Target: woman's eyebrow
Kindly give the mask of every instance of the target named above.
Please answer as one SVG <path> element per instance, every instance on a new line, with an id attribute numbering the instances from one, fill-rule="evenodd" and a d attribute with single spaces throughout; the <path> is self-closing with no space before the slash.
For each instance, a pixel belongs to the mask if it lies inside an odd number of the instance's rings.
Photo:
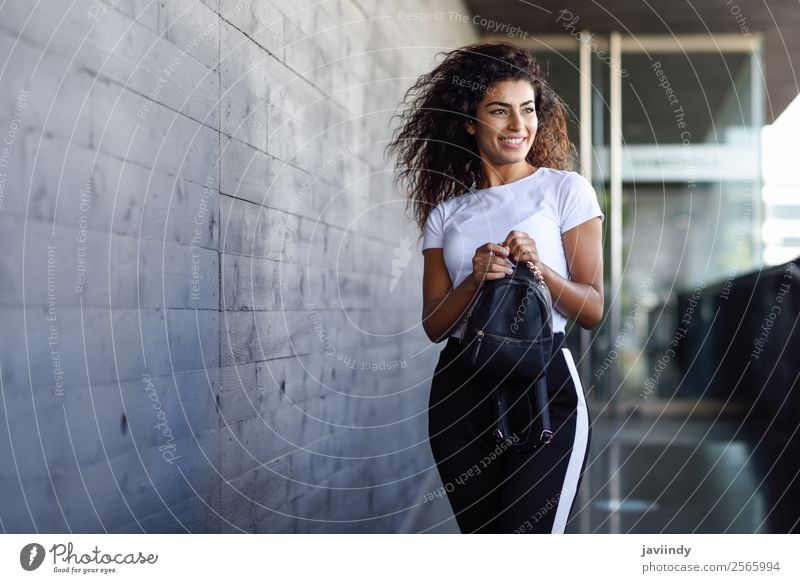
<path id="1" fill-rule="evenodd" d="M 511 107 L 511 104 L 505 102 L 495 101 L 487 104 L 483 107 L 488 107 L 494 105 L 498 105 L 507 107 Z M 531 103 L 535 103 L 533 99 L 527 101 L 520 104 L 520 106 L 523 106 Z"/>

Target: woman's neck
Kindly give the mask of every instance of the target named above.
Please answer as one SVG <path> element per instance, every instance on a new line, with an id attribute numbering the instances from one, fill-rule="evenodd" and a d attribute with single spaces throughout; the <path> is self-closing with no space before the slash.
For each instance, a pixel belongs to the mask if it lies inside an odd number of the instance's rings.
<path id="1" fill-rule="evenodd" d="M 534 173 L 537 169 L 525 161 L 523 162 L 501 166 L 491 166 L 485 163 L 482 164 L 482 175 L 478 183 L 478 189 L 484 189 L 489 188 L 513 182 L 522 178 L 529 176 Z"/>

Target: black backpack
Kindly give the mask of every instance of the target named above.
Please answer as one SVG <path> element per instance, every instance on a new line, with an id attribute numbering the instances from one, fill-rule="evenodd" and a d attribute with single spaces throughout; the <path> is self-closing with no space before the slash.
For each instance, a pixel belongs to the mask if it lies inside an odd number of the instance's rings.
<path id="1" fill-rule="evenodd" d="M 553 350 L 552 300 L 546 283 L 530 261 L 525 269 L 509 258 L 514 269 L 513 273 L 503 278 L 484 282 L 467 316 L 461 339 L 461 359 L 493 384 L 494 389 L 493 402 L 498 421 L 493 433 L 500 442 L 519 451 L 530 451 L 547 444 L 552 436 L 549 414 L 547 384 L 547 369 Z M 509 421 L 510 406 L 522 399 L 528 403 L 529 419 L 523 437 L 512 434 Z M 535 406 L 531 405 L 531 391 Z"/>

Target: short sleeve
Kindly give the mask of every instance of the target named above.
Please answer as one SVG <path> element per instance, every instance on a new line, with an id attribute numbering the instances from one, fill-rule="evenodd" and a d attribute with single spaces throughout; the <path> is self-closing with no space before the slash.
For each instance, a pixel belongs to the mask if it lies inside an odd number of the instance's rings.
<path id="1" fill-rule="evenodd" d="M 442 203 L 433 208 L 428 217 L 424 228 L 422 250 L 430 248 L 444 248 L 444 221 Z"/>
<path id="2" fill-rule="evenodd" d="M 595 190 L 589 181 L 584 177 L 576 172 L 570 172 L 563 182 L 559 198 L 559 206 L 560 228 L 563 233 L 595 217 L 600 217 L 603 221 L 604 215 L 599 204 Z"/>

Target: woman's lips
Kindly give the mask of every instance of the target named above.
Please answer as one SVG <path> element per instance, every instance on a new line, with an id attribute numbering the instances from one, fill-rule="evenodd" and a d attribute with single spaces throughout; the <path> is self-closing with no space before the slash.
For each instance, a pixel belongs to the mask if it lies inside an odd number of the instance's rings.
<path id="1" fill-rule="evenodd" d="M 505 148 L 517 150 L 523 148 L 527 141 L 527 138 L 500 138 L 499 141 Z"/>

